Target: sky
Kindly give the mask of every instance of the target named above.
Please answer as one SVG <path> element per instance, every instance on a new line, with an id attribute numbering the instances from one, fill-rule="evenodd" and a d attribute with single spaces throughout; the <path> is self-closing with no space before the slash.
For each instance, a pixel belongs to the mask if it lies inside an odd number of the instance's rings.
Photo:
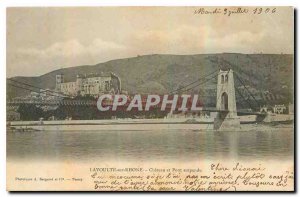
<path id="1" fill-rule="evenodd" d="M 246 14 L 238 14 L 227 16 L 220 14 L 193 14 L 197 7 L 66 7 L 46 7 L 42 8 L 7 8 L 7 47 L 6 70 L 7 77 L 20 76 L 38 76 L 57 69 L 83 65 L 91 65 L 111 60 L 150 54 L 194 54 L 230 52 L 243 53 L 284 53 L 293 54 L 294 48 L 294 28 L 293 9 L 289 7 L 277 7 L 275 13 L 262 14 L 256 15 L 251 12 L 254 8 L 247 8 L 251 11 Z M 209 11 L 216 9 L 211 7 L 204 8 Z M 219 8 L 223 10 L 224 6 Z M 227 8 L 233 10 L 236 8 Z"/>

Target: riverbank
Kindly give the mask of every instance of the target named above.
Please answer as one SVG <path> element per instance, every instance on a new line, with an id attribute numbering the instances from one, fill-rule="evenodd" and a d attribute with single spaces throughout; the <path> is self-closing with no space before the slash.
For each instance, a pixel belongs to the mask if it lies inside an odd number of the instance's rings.
<path id="1" fill-rule="evenodd" d="M 149 130 L 189 130 L 198 131 L 213 130 L 214 124 L 214 120 L 211 118 L 199 119 L 195 118 L 193 119 L 175 118 L 170 119 L 125 119 L 103 120 L 70 120 L 48 121 L 13 121 L 8 123 L 8 131 L 49 131 L 53 130 L 64 131 L 91 131 L 95 130 L 100 131 L 126 130 L 130 131 Z M 258 123 L 252 120 L 250 121 L 244 121 L 240 123 L 248 123 L 246 124 L 241 124 L 240 127 L 236 128 L 237 131 L 262 130 L 278 129 L 287 128 L 293 128 L 293 122 L 286 122 L 289 124 L 282 124 L 274 122 L 262 123 Z"/>

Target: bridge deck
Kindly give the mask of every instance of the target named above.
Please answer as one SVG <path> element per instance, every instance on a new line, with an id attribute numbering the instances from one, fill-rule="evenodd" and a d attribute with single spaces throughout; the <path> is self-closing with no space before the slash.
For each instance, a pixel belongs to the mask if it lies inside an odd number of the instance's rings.
<path id="1" fill-rule="evenodd" d="M 62 105 L 69 106 L 95 106 L 97 105 L 97 101 L 93 101 L 75 100 L 53 100 L 49 101 L 9 101 L 7 102 L 7 106 L 17 106 L 21 104 L 35 105 L 39 105 L 58 106 Z M 226 110 L 220 110 L 216 108 L 212 107 L 204 107 L 199 110 L 194 110 L 191 112 L 198 112 L 202 111 L 211 112 L 216 112 L 227 113 L 230 111 Z M 258 112 L 244 111 L 241 110 L 236 112 L 240 115 L 263 115 L 265 114 Z"/>

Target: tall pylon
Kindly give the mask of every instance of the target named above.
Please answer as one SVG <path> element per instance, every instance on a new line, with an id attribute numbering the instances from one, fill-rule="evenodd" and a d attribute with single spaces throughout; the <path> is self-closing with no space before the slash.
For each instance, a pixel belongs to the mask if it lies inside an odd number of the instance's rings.
<path id="1" fill-rule="evenodd" d="M 216 109 L 219 111 L 217 117 L 215 118 L 214 125 L 214 129 L 219 130 L 228 130 L 232 129 L 239 128 L 240 124 L 240 123 L 239 119 L 237 115 L 236 102 L 235 92 L 234 81 L 233 71 L 234 70 L 230 69 L 227 71 L 220 70 L 218 74 L 217 90 Z"/>

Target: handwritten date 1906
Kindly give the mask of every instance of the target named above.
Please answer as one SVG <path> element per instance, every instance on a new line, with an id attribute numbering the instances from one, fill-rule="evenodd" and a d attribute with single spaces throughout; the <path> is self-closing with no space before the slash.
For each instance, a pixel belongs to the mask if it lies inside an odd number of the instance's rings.
<path id="1" fill-rule="evenodd" d="M 276 13 L 276 8 L 264 7 L 243 8 L 239 7 L 232 7 L 228 8 L 227 7 L 223 8 L 212 8 L 214 9 L 206 8 L 199 8 L 194 10 L 194 14 L 201 15 L 221 15 L 230 16 L 244 14 L 251 14 L 255 15 L 268 14 L 272 14 Z"/>

